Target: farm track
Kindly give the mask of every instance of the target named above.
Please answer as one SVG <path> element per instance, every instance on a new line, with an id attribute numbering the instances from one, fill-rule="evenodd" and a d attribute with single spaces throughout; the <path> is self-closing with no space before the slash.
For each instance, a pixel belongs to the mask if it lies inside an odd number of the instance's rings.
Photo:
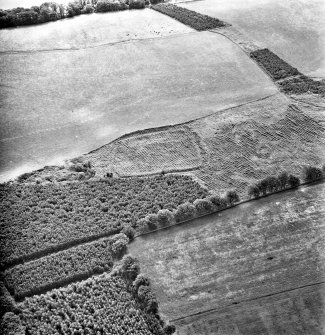
<path id="1" fill-rule="evenodd" d="M 222 307 L 214 308 L 210 309 L 196 313 L 190 314 L 185 316 L 170 320 L 170 322 L 176 322 L 190 317 L 204 315 L 213 312 L 221 311 L 225 309 L 225 308 L 237 306 L 243 303 L 246 303 L 263 299 L 265 298 L 283 294 L 286 293 L 295 291 L 299 291 L 303 289 L 308 287 L 319 286 L 323 286 L 324 283 L 325 285 L 325 280 L 319 282 L 308 284 L 298 287 L 276 292 L 273 293 L 260 296 L 249 299 L 242 299 L 244 300 L 234 302 L 228 305 L 220 306 Z"/>

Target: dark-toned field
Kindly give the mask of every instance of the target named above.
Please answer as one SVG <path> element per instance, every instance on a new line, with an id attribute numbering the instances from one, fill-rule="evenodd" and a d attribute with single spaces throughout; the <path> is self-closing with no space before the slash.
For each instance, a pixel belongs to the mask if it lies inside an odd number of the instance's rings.
<path id="1" fill-rule="evenodd" d="M 323 310 L 323 298 L 320 285 L 325 279 L 325 262 L 324 258 L 325 240 L 324 216 L 325 212 L 325 188 L 323 183 L 283 193 L 241 205 L 235 208 L 181 225 L 137 238 L 129 247 L 131 255 L 137 255 L 142 265 L 142 271 L 150 277 L 161 304 L 163 316 L 174 321 L 178 328 L 180 334 L 268 334 L 322 334 Z"/>

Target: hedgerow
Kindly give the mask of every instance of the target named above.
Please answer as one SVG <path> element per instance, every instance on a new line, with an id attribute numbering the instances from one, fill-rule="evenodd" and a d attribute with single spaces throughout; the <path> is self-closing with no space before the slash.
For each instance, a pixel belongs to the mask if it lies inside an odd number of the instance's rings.
<path id="1" fill-rule="evenodd" d="M 109 334 L 122 335 L 126 334 L 149 335 L 164 335 L 164 324 L 159 317 L 157 301 L 151 290 L 149 281 L 138 278 L 139 272 L 139 267 L 136 261 L 129 256 L 123 259 L 121 268 L 110 274 L 103 274 L 78 283 L 71 284 L 64 288 L 56 289 L 46 294 L 27 298 L 19 304 L 22 311 L 20 315 L 21 321 L 26 330 L 26 334 L 89 334 Z M 149 288 L 139 298 L 138 293 L 142 286 Z"/>
<path id="2" fill-rule="evenodd" d="M 298 77 L 293 78 L 289 78 L 283 81 L 279 82 L 282 91 L 287 94 L 295 94 L 297 95 L 307 93 L 318 94 L 322 96 L 325 96 L 325 83 L 322 79 L 322 81 L 313 80 L 313 79 L 303 75 Z"/>
<path id="3" fill-rule="evenodd" d="M 103 239 L 90 243 L 71 248 L 33 261 L 18 265 L 5 271 L 4 274 L 4 279 L 10 292 L 18 299 L 36 294 L 42 293 L 78 280 L 86 279 L 92 275 L 110 271 L 113 266 L 113 259 L 121 257 L 125 253 L 128 239 L 124 234 L 118 234 L 113 237 Z"/>
<path id="4" fill-rule="evenodd" d="M 174 210 L 179 205 L 187 201 L 193 202 L 195 199 L 207 197 L 208 192 L 187 176 L 168 175 L 148 178 L 117 179 L 113 178 L 63 184 L 34 185 L 14 184 L 0 184 L 0 233 L 2 237 L 0 243 L 0 256 L 2 268 L 24 261 L 43 256 L 47 253 L 60 250 L 61 246 L 65 248 L 81 242 L 85 242 L 120 232 L 123 228 L 131 226 L 135 227 L 138 220 L 151 213 L 156 213 L 162 209 Z"/>
<path id="5" fill-rule="evenodd" d="M 251 52 L 250 55 L 257 63 L 265 69 L 274 80 L 284 79 L 285 78 L 302 74 L 299 71 L 283 60 L 267 48 L 266 49 L 262 49 Z"/>
<path id="6" fill-rule="evenodd" d="M 205 198 L 197 199 L 193 203 L 189 202 L 186 202 L 180 205 L 173 211 L 165 210 L 161 210 L 156 214 L 150 214 L 138 221 L 136 225 L 136 230 L 138 234 L 146 233 L 156 229 L 179 223 L 216 212 L 233 206 L 240 201 L 240 199 L 236 191 L 231 190 L 226 193 L 225 197 L 221 197 L 217 195 L 211 195 Z"/>
<path id="7" fill-rule="evenodd" d="M 189 26 L 196 30 L 201 31 L 215 28 L 222 27 L 226 25 L 225 23 L 215 18 L 205 15 L 199 13 L 185 8 L 179 7 L 175 5 L 167 3 L 168 4 L 158 4 L 150 7 L 155 10 L 171 17 L 179 21 L 184 24 Z"/>

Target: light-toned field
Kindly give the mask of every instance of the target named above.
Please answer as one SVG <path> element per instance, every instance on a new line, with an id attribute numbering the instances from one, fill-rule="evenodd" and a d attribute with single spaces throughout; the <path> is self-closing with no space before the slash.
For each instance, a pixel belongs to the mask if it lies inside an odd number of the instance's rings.
<path id="1" fill-rule="evenodd" d="M 130 40 L 138 39 L 159 38 L 173 35 L 193 32 L 193 30 L 177 21 L 149 9 L 131 10 L 116 12 L 104 13 L 99 13 L 77 16 L 73 18 L 69 18 L 55 22 L 50 22 L 46 24 L 0 30 L 0 52 L 17 51 L 31 51 L 63 49 L 63 50 L 84 49 L 114 43 L 119 43 Z"/>
<path id="2" fill-rule="evenodd" d="M 2 53 L 0 59 L 1 94 L 0 141 L 2 155 L 0 165 L 1 179 L 46 165 L 67 158 L 71 158 L 94 149 L 111 141 L 121 135 L 136 130 L 183 122 L 210 114 L 220 109 L 247 102 L 274 93 L 277 89 L 268 77 L 245 54 L 241 49 L 222 36 L 208 32 L 171 36 L 77 50 L 41 52 Z M 128 14 L 128 11 L 116 14 Z M 61 25 L 61 21 L 52 24 Z M 153 10 L 149 12 L 158 15 Z"/>
<path id="3" fill-rule="evenodd" d="M 185 3 L 179 3 L 179 5 L 223 20 L 235 26 L 250 37 L 273 51 L 282 58 L 304 73 L 313 76 L 325 77 L 325 26 L 324 22 L 325 12 L 325 2 L 322 0 L 299 0 L 295 1 L 287 0 L 222 0 L 218 1 L 210 0 L 205 0 Z"/>
<path id="4" fill-rule="evenodd" d="M 268 176 L 276 175 L 281 171 L 301 175 L 303 168 L 308 165 L 321 166 L 325 161 L 325 144 L 324 115 L 321 108 L 295 104 L 292 100 L 279 93 L 270 97 L 238 107 L 223 110 L 209 116 L 181 125 L 131 134 L 100 148 L 85 156 L 86 160 L 90 160 L 98 175 L 103 175 L 108 171 L 113 171 L 122 176 L 158 173 L 163 170 L 167 171 L 182 172 L 191 168 L 191 174 L 203 182 L 212 192 L 223 193 L 232 188 L 236 189 L 243 199 L 247 196 L 247 190 L 248 186 Z M 184 139 L 185 133 L 189 141 Z M 169 155 L 172 151 L 176 155 Z M 165 140 L 170 137 L 170 141 Z"/>
<path id="5" fill-rule="evenodd" d="M 180 335 L 203 334 L 241 335 L 264 334 L 274 335 L 285 334 L 323 334 L 325 324 L 323 283 L 325 279 L 325 227 L 323 218 L 325 214 L 325 188 L 323 183 L 286 192 L 244 204 L 229 210 L 136 238 L 129 246 L 130 253 L 139 258 L 143 272 L 150 278 L 160 302 L 161 310 L 164 316 L 175 323 Z"/>

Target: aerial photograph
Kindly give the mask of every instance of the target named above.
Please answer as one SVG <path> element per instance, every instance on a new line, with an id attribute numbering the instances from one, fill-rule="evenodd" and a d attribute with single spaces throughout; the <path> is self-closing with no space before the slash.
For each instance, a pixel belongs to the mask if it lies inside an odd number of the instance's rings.
<path id="1" fill-rule="evenodd" d="M 0 335 L 325 335 L 325 0 L 54 0 L 0 0 Z"/>

